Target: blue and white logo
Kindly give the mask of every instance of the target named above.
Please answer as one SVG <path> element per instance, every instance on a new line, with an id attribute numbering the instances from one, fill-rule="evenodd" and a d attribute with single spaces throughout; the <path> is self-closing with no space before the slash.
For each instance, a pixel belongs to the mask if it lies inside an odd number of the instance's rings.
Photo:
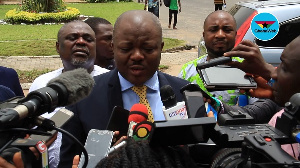
<path id="1" fill-rule="evenodd" d="M 259 39 L 263 41 L 267 41 L 272 39 L 278 34 L 279 30 L 279 23 L 276 17 L 273 15 L 269 13 L 260 13 L 253 18 L 251 24 L 251 30 L 254 36 Z"/>

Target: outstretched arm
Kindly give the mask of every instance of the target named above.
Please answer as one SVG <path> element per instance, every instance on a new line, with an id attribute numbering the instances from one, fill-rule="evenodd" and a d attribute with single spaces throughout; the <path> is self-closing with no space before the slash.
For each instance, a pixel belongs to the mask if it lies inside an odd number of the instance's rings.
<path id="1" fill-rule="evenodd" d="M 250 74 L 258 75 L 262 77 L 268 81 L 271 77 L 271 73 L 275 73 L 275 67 L 274 67 L 270 64 L 266 63 L 257 45 L 248 40 L 243 40 L 243 41 L 231 50 L 231 51 L 224 53 L 224 56 L 233 57 L 240 57 L 245 59 L 241 62 L 235 61 L 227 64 L 229 65 L 240 69 L 247 73 L 252 73 Z"/>
<path id="2" fill-rule="evenodd" d="M 260 99 L 252 104 L 244 106 L 245 107 L 235 106 L 231 106 L 224 104 L 224 112 L 226 113 L 229 111 L 240 111 L 244 113 L 247 113 L 254 118 L 256 124 L 268 123 L 274 114 L 282 109 L 282 107 L 278 106 L 276 103 L 269 99 Z"/>

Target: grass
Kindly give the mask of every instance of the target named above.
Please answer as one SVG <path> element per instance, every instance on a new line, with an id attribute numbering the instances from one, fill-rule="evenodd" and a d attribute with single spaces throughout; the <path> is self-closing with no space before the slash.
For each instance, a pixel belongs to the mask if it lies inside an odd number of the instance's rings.
<path id="1" fill-rule="evenodd" d="M 9 10 L 16 8 L 18 5 L 0 5 L 0 19 L 4 19 L 5 17 L 6 12 Z"/>
<path id="2" fill-rule="evenodd" d="M 106 19 L 112 23 L 115 23 L 116 20 L 118 16 L 119 16 L 126 11 L 131 10 L 142 10 L 144 9 L 144 5 L 142 3 L 128 2 L 118 2 L 120 3 L 115 2 L 112 2 L 108 3 L 85 3 L 87 4 L 77 3 L 78 4 L 73 3 L 67 4 L 67 6 L 76 8 L 80 10 L 81 14 L 89 16 L 93 16 L 102 17 Z"/>
<path id="3" fill-rule="evenodd" d="M 0 56 L 42 56 L 57 55 L 55 47 L 56 37 L 58 31 L 62 25 L 60 23 L 55 25 L 0 25 L 1 34 L 0 39 Z M 129 2 L 126 3 L 122 2 L 116 3 L 115 1 L 110 3 L 66 3 L 67 6 L 76 8 L 80 10 L 81 15 L 90 16 L 101 17 L 105 18 L 114 24 L 118 16 L 124 12 L 130 10 L 143 10 L 144 5 L 139 3 Z M 27 82 L 31 82 L 38 76 L 51 70 L 45 69 L 40 71 L 35 69 L 30 71 L 23 71 L 17 70 L 21 83 Z M 180 46 L 185 45 L 185 41 L 176 39 L 164 38 L 165 45 L 163 50 L 174 48 Z M 18 5 L 0 5 L 0 20 L 4 19 L 7 11 L 18 7 Z M 168 69 L 168 66 L 160 65 L 160 70 Z"/>
<path id="4" fill-rule="evenodd" d="M 55 48 L 55 42 L 58 30 L 63 25 L 59 24 L 57 25 L 0 25 L 1 34 L 0 39 L 0 56 L 42 56 L 57 55 Z M 112 23 L 114 23 L 119 15 L 126 11 L 135 9 L 136 10 L 142 10 L 145 5 L 137 3 L 131 2 L 118 2 L 112 2 L 110 3 L 68 3 L 67 6 L 74 7 L 80 10 L 81 14 L 87 16 L 93 16 L 106 18 L 108 20 Z M 184 41 L 175 39 L 164 38 L 165 44 L 164 50 L 184 45 L 185 43 Z M 5 19 L 5 14 L 8 10 L 16 8 L 19 5 L 0 5 L 0 19 Z"/>
<path id="5" fill-rule="evenodd" d="M 27 71 L 16 70 L 19 77 L 20 83 L 27 83 L 31 82 L 30 83 L 34 81 L 34 79 L 43 74 L 49 72 L 53 70 L 46 69 L 42 70 L 37 70 L 36 69 Z"/>
<path id="6" fill-rule="evenodd" d="M 181 46 L 185 45 L 185 41 L 183 40 L 174 39 L 168 38 L 163 38 L 164 42 L 164 46 L 163 50 L 165 50 L 173 48 L 180 46 Z"/>

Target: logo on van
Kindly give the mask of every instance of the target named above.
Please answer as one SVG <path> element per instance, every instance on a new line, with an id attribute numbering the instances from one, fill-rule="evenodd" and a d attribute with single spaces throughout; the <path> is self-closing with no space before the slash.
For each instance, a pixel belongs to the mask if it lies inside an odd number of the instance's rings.
<path id="1" fill-rule="evenodd" d="M 254 36 L 259 39 L 263 41 L 267 41 L 272 39 L 278 34 L 279 30 L 279 23 L 276 17 L 273 15 L 269 13 L 260 13 L 253 18 L 251 24 L 251 30 Z"/>

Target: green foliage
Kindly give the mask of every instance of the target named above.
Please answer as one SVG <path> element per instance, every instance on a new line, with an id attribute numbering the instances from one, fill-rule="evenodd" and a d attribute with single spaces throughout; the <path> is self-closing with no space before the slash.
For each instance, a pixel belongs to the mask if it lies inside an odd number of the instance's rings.
<path id="1" fill-rule="evenodd" d="M 164 52 L 165 50 L 181 46 L 185 45 L 185 41 L 183 40 L 174 39 L 168 38 L 163 38 L 164 44 L 164 49 L 163 47 Z"/>
<path id="2" fill-rule="evenodd" d="M 25 0 L 23 1 L 22 2 L 22 6 L 21 4 L 20 9 L 21 11 L 25 11 L 33 13 L 48 12 L 48 13 L 51 12 L 63 11 L 67 8 L 66 7 L 63 0 Z"/>
<path id="3" fill-rule="evenodd" d="M 34 79 L 41 75 L 51 71 L 53 71 L 48 69 L 39 70 L 35 69 L 27 71 L 23 71 L 16 69 L 17 73 L 19 77 L 20 83 L 31 83 L 35 80 Z"/>
<path id="4" fill-rule="evenodd" d="M 169 66 L 165 65 L 159 65 L 158 69 L 161 71 L 165 70 L 169 68 Z"/>
<path id="5" fill-rule="evenodd" d="M 5 17 L 5 21 L 12 24 L 18 24 L 23 23 L 28 24 L 47 23 L 57 23 L 66 22 L 77 19 L 80 14 L 79 10 L 75 8 L 67 7 L 68 8 L 64 11 L 53 13 L 33 13 L 24 11 L 20 11 L 16 9 L 9 10 L 6 14 Z"/>

